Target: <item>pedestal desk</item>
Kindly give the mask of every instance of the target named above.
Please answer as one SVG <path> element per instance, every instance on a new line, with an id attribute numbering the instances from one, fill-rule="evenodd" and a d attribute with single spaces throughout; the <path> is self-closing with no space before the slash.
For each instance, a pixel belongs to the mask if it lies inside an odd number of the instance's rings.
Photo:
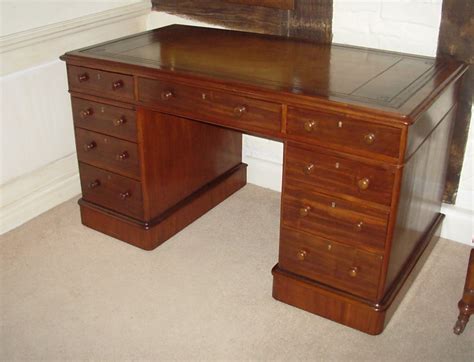
<path id="1" fill-rule="evenodd" d="M 82 191 L 80 206 L 83 224 L 143 249 L 152 250 L 246 184 L 246 165 L 241 162 L 242 132 L 284 142 L 284 165 L 278 262 L 273 269 L 273 296 L 278 300 L 371 334 L 380 334 L 421 264 L 442 220 L 440 209 L 450 135 L 456 108 L 458 88 L 467 66 L 451 61 L 347 46 L 318 44 L 302 40 L 240 32 L 174 25 L 67 53 L 61 58 L 66 61 L 74 122 Z"/>

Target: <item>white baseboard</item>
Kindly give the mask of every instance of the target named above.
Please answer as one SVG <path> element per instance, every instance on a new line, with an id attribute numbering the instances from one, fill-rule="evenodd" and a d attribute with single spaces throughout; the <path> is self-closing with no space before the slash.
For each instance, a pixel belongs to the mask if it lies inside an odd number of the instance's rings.
<path id="1" fill-rule="evenodd" d="M 281 164 L 270 161 L 267 160 L 244 155 L 243 162 L 248 164 L 247 175 L 247 179 L 248 183 L 254 184 L 258 186 L 270 189 L 276 191 L 281 192 L 282 186 L 282 166 Z"/>
<path id="2" fill-rule="evenodd" d="M 76 155 L 72 154 L 40 169 L 13 180 L 6 184 L 0 186 L 0 235 L 19 226 L 44 212 L 77 195 L 81 192 Z"/>

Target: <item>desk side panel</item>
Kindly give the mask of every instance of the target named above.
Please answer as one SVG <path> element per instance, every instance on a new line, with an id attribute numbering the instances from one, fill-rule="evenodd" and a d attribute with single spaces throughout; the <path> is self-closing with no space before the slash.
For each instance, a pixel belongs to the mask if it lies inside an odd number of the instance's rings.
<path id="1" fill-rule="evenodd" d="M 139 150 L 142 166 L 142 175 L 145 215 L 145 221 L 149 221 L 157 217 L 202 187 L 241 163 L 242 145 L 242 135 L 238 132 L 166 114 L 143 109 L 138 109 Z"/>

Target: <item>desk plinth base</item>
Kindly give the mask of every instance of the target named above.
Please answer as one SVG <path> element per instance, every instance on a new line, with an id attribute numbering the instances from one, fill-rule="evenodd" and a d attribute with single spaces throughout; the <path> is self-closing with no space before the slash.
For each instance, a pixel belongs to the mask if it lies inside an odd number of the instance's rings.
<path id="1" fill-rule="evenodd" d="M 241 164 L 208 184 L 188 197 L 163 215 L 153 223 L 147 225 L 126 217 L 83 200 L 79 200 L 82 223 L 86 226 L 133 245 L 146 250 L 152 250 L 164 242 L 241 188 L 246 185 L 246 164 Z"/>
<path id="2" fill-rule="evenodd" d="M 444 214 L 438 214 L 433 222 L 420 239 L 396 281 L 381 302 L 376 304 L 351 295 L 330 287 L 281 269 L 277 263 L 272 270 L 273 278 L 273 297 L 277 300 L 361 331 L 373 335 L 381 334 L 424 264 L 439 238 L 440 227 L 444 218 Z"/>

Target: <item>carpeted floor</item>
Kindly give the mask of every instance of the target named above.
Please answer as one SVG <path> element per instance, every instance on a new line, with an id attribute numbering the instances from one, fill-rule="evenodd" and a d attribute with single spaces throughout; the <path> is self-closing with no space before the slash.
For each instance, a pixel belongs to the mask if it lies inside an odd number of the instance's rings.
<path id="1" fill-rule="evenodd" d="M 440 239 L 432 255 L 383 334 L 373 337 L 278 302 L 271 298 L 272 279 L 270 271 L 277 260 L 280 194 L 275 192 L 249 185 L 154 251 L 146 252 L 81 226 L 76 200 L 69 201 L 14 230 L 0 237 L 0 360 L 187 360 L 284 360 L 463 361 L 474 360 L 474 319 L 462 335 L 458 337 L 451 332 L 457 316 L 457 302 L 461 295 L 469 252 L 468 246 Z"/>

